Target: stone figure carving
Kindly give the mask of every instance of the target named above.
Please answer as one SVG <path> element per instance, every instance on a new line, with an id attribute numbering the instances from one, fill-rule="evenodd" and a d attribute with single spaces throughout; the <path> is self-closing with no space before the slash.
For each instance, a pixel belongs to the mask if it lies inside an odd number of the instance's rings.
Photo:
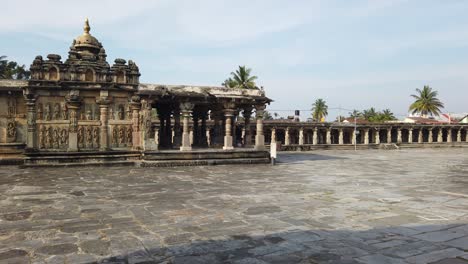
<path id="1" fill-rule="evenodd" d="M 83 147 L 84 141 L 84 130 L 82 126 L 79 126 L 78 129 L 78 133 L 77 131 L 78 137 L 78 145 L 81 147 Z"/>
<path id="2" fill-rule="evenodd" d="M 93 143 L 94 147 L 98 148 L 99 146 L 99 129 L 98 127 L 94 127 L 93 132 Z"/>
<path id="3" fill-rule="evenodd" d="M 126 110 L 126 119 L 131 120 L 132 118 L 132 113 L 129 105 L 127 105 Z"/>
<path id="4" fill-rule="evenodd" d="M 115 126 L 113 128 L 112 138 L 112 142 L 114 146 L 117 146 L 118 144 L 118 128 L 119 127 Z"/>
<path id="5" fill-rule="evenodd" d="M 60 111 L 60 105 L 61 104 L 57 103 L 54 105 L 52 119 L 55 120 L 59 120 L 61 118 Z"/>
<path id="6" fill-rule="evenodd" d="M 89 108 L 86 112 L 86 120 L 93 120 L 92 113 L 90 109 Z"/>
<path id="7" fill-rule="evenodd" d="M 147 119 L 146 122 L 145 129 L 146 137 L 149 138 L 150 138 L 152 129 L 152 124 L 150 119 Z"/>
<path id="8" fill-rule="evenodd" d="M 46 127 L 45 130 L 45 147 L 47 148 L 51 148 L 52 142 L 51 128 L 50 127 Z"/>
<path id="9" fill-rule="evenodd" d="M 109 110 L 109 118 L 110 120 L 114 120 L 115 119 L 114 115 L 114 111 L 112 107 L 110 107 Z"/>
<path id="10" fill-rule="evenodd" d="M 125 128 L 124 126 L 120 126 L 118 132 L 119 145 L 123 145 L 125 141 Z"/>
<path id="11" fill-rule="evenodd" d="M 37 120 L 42 120 L 43 118 L 43 107 L 41 103 L 40 102 L 37 106 Z"/>
<path id="12" fill-rule="evenodd" d="M 119 105 L 118 110 L 118 119 L 120 120 L 124 120 L 124 107 L 123 105 Z"/>
<path id="13" fill-rule="evenodd" d="M 48 103 L 46 103 L 44 109 L 44 117 L 43 119 L 47 121 L 50 120 L 51 116 L 50 118 L 50 104 Z"/>
<path id="14" fill-rule="evenodd" d="M 43 149 L 44 147 L 45 149 L 45 139 L 44 141 L 45 133 L 45 127 L 43 126 L 41 126 L 39 130 L 39 148 Z"/>
<path id="15" fill-rule="evenodd" d="M 67 120 L 67 108 L 65 103 L 61 103 L 61 111 L 62 117 L 61 115 L 62 120 Z"/>
<path id="16" fill-rule="evenodd" d="M 86 126 L 86 142 L 87 146 L 91 147 L 93 142 L 92 127 L 88 126 L 87 128 Z"/>
<path id="17" fill-rule="evenodd" d="M 128 146 L 131 146 L 132 145 L 132 141 L 133 137 L 132 134 L 132 128 L 130 125 L 126 130 L 126 139 Z"/>
<path id="18" fill-rule="evenodd" d="M 58 149 L 60 144 L 60 143 L 59 139 L 60 141 L 59 133 L 57 128 L 54 128 L 53 131 L 52 135 L 53 135 L 52 139 L 53 147 Z"/>
<path id="19" fill-rule="evenodd" d="M 9 97 L 11 98 L 8 99 L 8 117 L 14 117 L 16 114 L 16 100 L 17 99 Z"/>
<path id="20" fill-rule="evenodd" d="M 68 133 L 66 129 L 62 129 L 60 133 L 60 143 L 62 146 L 66 146 L 67 145 L 68 137 Z"/>
<path id="21" fill-rule="evenodd" d="M 14 140 L 16 139 L 16 125 L 15 121 L 10 121 L 12 122 L 8 122 L 7 127 L 7 137 Z"/>
<path id="22" fill-rule="evenodd" d="M 75 109 L 70 109 L 69 115 L 70 123 L 70 132 L 76 132 L 77 130 L 77 122 L 78 124 L 77 117 L 77 113 Z"/>

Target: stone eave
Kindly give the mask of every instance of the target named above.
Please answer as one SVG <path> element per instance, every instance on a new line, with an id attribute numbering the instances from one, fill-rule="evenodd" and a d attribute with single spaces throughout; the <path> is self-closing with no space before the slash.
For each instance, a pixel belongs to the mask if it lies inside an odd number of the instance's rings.
<path id="1" fill-rule="evenodd" d="M 26 80 L 15 80 L 5 79 L 1 79 L 0 82 L 0 91 L 21 91 L 23 88 L 28 86 L 28 81 Z"/>
<path id="2" fill-rule="evenodd" d="M 248 89 L 230 88 L 215 86 L 201 86 L 179 85 L 148 84 L 140 84 L 138 88 L 138 93 L 144 95 L 171 95 L 179 97 L 210 97 L 222 99 L 250 99 L 267 102 L 271 102 L 272 100 L 265 96 L 264 91 L 256 89 Z"/>

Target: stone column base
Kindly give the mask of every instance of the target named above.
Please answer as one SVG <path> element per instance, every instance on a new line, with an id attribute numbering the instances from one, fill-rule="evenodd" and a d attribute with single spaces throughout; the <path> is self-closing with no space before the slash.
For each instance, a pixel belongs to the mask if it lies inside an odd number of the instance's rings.
<path id="1" fill-rule="evenodd" d="M 224 143 L 223 150 L 230 150 L 234 149 L 233 144 L 233 137 L 231 136 L 225 136 L 224 139 Z"/>
<path id="2" fill-rule="evenodd" d="M 68 151 L 78 151 L 78 134 L 75 132 L 70 132 L 69 135 L 69 141 Z"/>
<path id="3" fill-rule="evenodd" d="M 182 146 L 180 148 L 181 151 L 191 151 L 192 149 L 190 141 L 190 134 L 188 133 L 183 133 L 182 138 Z"/>
<path id="4" fill-rule="evenodd" d="M 264 135 L 256 135 L 255 140 L 255 145 L 254 149 L 257 150 L 265 150 L 265 139 Z"/>

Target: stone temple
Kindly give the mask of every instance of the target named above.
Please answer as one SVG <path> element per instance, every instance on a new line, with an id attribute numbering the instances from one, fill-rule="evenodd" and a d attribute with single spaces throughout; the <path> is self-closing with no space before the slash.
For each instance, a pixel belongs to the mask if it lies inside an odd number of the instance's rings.
<path id="1" fill-rule="evenodd" d="M 90 32 L 90 25 L 86 19 L 83 34 L 73 40 L 67 59 L 63 60 L 60 55 L 49 54 L 45 60 L 42 56 L 37 56 L 30 67 L 31 79 L 27 81 L 0 80 L 1 148 L 4 163 L 13 162 L 28 165 L 48 165 L 136 163 L 155 166 L 162 165 L 222 163 L 260 163 L 269 161 L 268 153 L 265 149 L 262 118 L 265 107 L 271 101 L 261 89 L 235 89 L 222 87 L 162 85 L 139 83 L 140 73 L 137 64 L 131 60 L 117 59 L 110 66 L 104 47 Z M 233 128 L 239 112 L 243 113 L 245 125 L 249 126 L 254 109 L 257 133 L 254 137 L 247 130 L 242 144 Z"/>

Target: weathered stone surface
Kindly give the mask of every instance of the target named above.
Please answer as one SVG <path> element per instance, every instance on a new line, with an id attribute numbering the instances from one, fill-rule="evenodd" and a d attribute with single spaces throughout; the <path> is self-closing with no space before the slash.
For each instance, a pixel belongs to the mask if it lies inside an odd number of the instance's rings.
<path id="1" fill-rule="evenodd" d="M 21 212 L 31 212 L 30 216 L 21 220 L 10 221 L 0 218 L 0 257 L 13 263 L 86 263 L 96 261 L 104 263 L 316 263 L 419 263 L 466 260 L 465 244 L 467 235 L 466 204 L 455 202 L 468 194 L 467 172 L 465 168 L 468 149 L 446 150 L 379 151 L 351 152 L 331 151 L 320 154 L 292 153 L 279 155 L 280 164 L 274 167 L 265 165 L 151 169 L 147 168 L 76 168 L 72 170 L 59 168 L 19 170 L 13 167 L 0 172 L 0 216 Z"/>

